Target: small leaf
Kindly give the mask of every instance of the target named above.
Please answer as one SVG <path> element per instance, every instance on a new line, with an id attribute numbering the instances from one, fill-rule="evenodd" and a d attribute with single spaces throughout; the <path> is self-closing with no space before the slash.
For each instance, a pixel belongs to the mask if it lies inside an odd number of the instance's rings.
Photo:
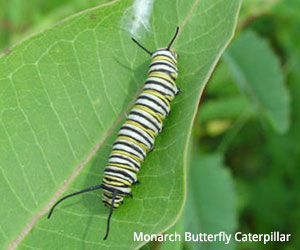
<path id="1" fill-rule="evenodd" d="M 233 234 L 237 227 L 237 221 L 236 200 L 233 180 L 229 172 L 229 171 L 223 163 L 223 157 L 220 155 L 208 155 L 206 156 L 196 156 L 191 167 L 189 177 L 191 183 L 188 187 L 188 196 L 185 209 L 186 223 L 185 231 L 195 234 L 203 233 L 210 234 L 217 234 L 220 232 L 224 232 L 227 234 Z M 211 250 L 220 249 L 234 249 L 234 243 L 232 237 L 230 243 L 226 245 L 224 241 L 209 242 L 189 242 L 194 247 L 191 249 L 199 249 L 199 244 L 201 243 L 201 249 L 207 249 Z"/>
<path id="2" fill-rule="evenodd" d="M 265 40 L 259 37 L 255 33 L 248 31 L 242 34 L 231 46 L 224 55 L 224 59 L 230 66 L 234 79 L 242 91 L 246 92 L 253 102 L 256 108 L 266 116 L 274 127 L 279 133 L 284 133 L 288 130 L 290 123 L 289 117 L 290 111 L 290 101 L 288 89 L 285 85 L 282 73 L 278 59 Z"/>
<path id="3" fill-rule="evenodd" d="M 203 103 L 200 110 L 199 115 L 199 121 L 202 122 L 206 122 L 211 120 L 222 119 L 232 119 L 236 118 L 245 112 L 251 112 L 251 105 L 245 96 L 231 96 L 230 97 L 215 99 L 217 100 L 209 100 Z"/>
<path id="4" fill-rule="evenodd" d="M 280 2 L 280 0 L 244 0 L 243 3 L 241 10 L 240 17 L 242 21 L 246 19 L 247 18 L 256 17 L 263 14 L 264 13 L 271 9 L 272 7 Z"/>

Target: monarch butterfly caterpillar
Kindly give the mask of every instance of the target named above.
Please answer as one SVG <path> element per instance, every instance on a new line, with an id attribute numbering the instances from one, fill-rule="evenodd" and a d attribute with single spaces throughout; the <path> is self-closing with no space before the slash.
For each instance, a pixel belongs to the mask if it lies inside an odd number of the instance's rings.
<path id="1" fill-rule="evenodd" d="M 153 149 L 155 137 L 162 129 L 163 125 L 163 121 L 170 112 L 170 103 L 180 91 L 176 86 L 175 81 L 178 75 L 177 64 L 177 54 L 171 47 L 177 36 L 180 28 L 178 26 L 174 36 L 167 47 L 151 52 L 141 45 L 133 37 L 132 39 L 138 46 L 151 56 L 151 63 L 149 67 L 148 76 L 142 91 L 124 123 L 120 129 L 116 140 L 113 145 L 112 151 L 109 157 L 107 165 L 105 168 L 102 184 L 91 187 L 65 196 L 56 202 L 52 207 L 48 215 L 49 220 L 54 209 L 59 203 L 68 198 L 83 193 L 99 189 L 103 189 L 102 202 L 111 209 L 107 221 L 107 228 L 104 240 L 108 237 L 110 225 L 110 220 L 114 209 L 118 208 L 126 195 L 133 197 L 131 193 L 131 185 L 138 183 L 137 177 L 141 164 L 145 159 L 147 153 Z"/>

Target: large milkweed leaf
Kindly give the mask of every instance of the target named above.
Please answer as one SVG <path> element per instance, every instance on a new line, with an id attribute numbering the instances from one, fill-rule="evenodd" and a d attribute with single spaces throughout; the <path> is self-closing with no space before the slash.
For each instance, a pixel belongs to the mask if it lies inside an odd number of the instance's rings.
<path id="1" fill-rule="evenodd" d="M 139 175 L 142 184 L 133 187 L 134 199 L 126 198 L 124 205 L 113 214 L 111 232 L 108 241 L 102 240 L 105 231 L 108 209 L 101 204 L 99 192 L 90 193 L 66 201 L 59 206 L 49 221 L 44 214 L 58 196 L 100 183 L 112 143 L 124 117 L 145 79 L 150 57 L 134 44 L 127 33 L 119 28 L 120 20 L 124 11 L 134 2 L 125 0 L 111 2 L 77 14 L 13 47 L 10 52 L 0 58 L 0 186 L 2 201 L 0 208 L 0 236 L 1 248 L 40 249 L 131 249 L 140 246 L 142 242 L 133 242 L 133 232 L 157 233 L 164 231 L 176 222 L 183 207 L 185 196 L 185 167 L 187 146 L 198 103 L 206 83 L 217 61 L 232 37 L 236 24 L 240 1 L 236 0 L 211 1 L 213 0 L 179 1 L 165 0 L 155 1 L 151 23 L 153 32 L 141 41 L 150 50 L 167 45 L 178 24 L 182 28 L 174 47 L 180 55 L 178 85 L 182 91 L 172 105 L 172 111 L 165 123 L 163 132 L 157 137 L 155 150 L 147 157 Z"/>

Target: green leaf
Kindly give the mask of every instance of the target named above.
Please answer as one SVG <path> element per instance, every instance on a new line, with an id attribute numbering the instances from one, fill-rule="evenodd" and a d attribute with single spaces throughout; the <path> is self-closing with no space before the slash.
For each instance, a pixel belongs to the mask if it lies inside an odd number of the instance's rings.
<path id="1" fill-rule="evenodd" d="M 293 22 L 294 25 L 295 23 L 295 21 L 299 21 L 300 19 L 299 12 L 300 6 L 300 2 L 297 0 L 287 0 L 283 1 L 279 1 L 277 5 L 275 5 L 272 11 L 272 14 L 275 14 L 274 13 L 281 17 L 284 17 L 288 19 L 294 19 Z M 284 22 L 281 23 L 286 26 L 286 21 Z M 279 20 L 281 19 L 276 19 Z M 278 32 L 278 29 L 277 30 Z"/>
<path id="2" fill-rule="evenodd" d="M 233 96 L 211 100 L 204 102 L 199 113 L 199 121 L 202 122 L 206 122 L 211 120 L 224 119 L 233 119 L 238 117 L 242 114 L 246 112 L 251 112 L 251 105 L 249 102 L 246 97 L 239 95 L 241 96 Z"/>
<path id="3" fill-rule="evenodd" d="M 222 97 L 237 94 L 239 94 L 239 90 L 232 80 L 231 71 L 229 70 L 229 66 L 221 59 L 213 73 L 212 77 L 209 80 L 209 84 L 207 85 L 206 96 L 218 97 Z"/>
<path id="4" fill-rule="evenodd" d="M 117 132 L 124 119 L 124 113 L 128 111 L 146 78 L 149 57 L 131 41 L 130 35 L 118 27 L 124 11 L 134 2 L 124 0 L 111 2 L 75 15 L 53 27 L 29 38 L 11 49 L 10 54 L 0 57 L 0 186 L 2 201 L 0 209 L 0 240 L 2 248 L 17 246 L 21 249 L 97 249 L 117 248 L 128 249 L 136 248 L 144 243 L 133 241 L 133 232 L 157 233 L 167 230 L 179 217 L 185 198 L 185 166 L 188 141 L 199 100 L 206 83 L 217 61 L 232 37 L 240 4 L 238 0 L 212 2 L 208 0 L 198 1 L 156 1 L 151 21 L 152 33 L 139 42 L 151 50 L 164 46 L 170 41 L 178 24 L 181 28 L 181 32 L 174 46 L 180 56 L 178 86 L 183 91 L 172 104 L 172 112 L 165 122 L 163 132 L 157 137 L 155 150 L 149 154 L 139 174 L 142 184 L 133 186 L 134 199 L 126 198 L 124 203 L 113 215 L 110 234 L 107 241 L 102 240 L 105 232 L 108 209 L 101 204 L 100 192 L 89 193 L 67 200 L 58 207 L 49 221 L 45 215 L 53 203 L 59 196 L 101 183 L 104 168 Z"/>
<path id="5" fill-rule="evenodd" d="M 258 17 L 264 13 L 269 11 L 272 7 L 280 2 L 280 0 L 244 0 L 243 3 L 241 10 L 240 17 L 244 22 L 246 18 L 252 19 L 250 18 L 253 18 Z"/>
<path id="6" fill-rule="evenodd" d="M 195 234 L 203 233 L 210 234 L 217 234 L 220 232 L 226 232 L 226 234 L 233 234 L 237 227 L 237 221 L 236 200 L 233 181 L 229 171 L 223 163 L 223 157 L 220 155 L 209 155 L 200 157 L 198 154 L 194 159 L 190 169 L 189 177 L 190 181 L 190 185 L 188 185 L 188 196 L 185 209 L 186 222 L 185 231 Z M 234 243 L 232 238 L 230 243 L 226 245 L 223 241 L 209 242 L 189 242 L 191 249 L 207 249 L 211 250 L 222 249 L 234 249 Z"/>
<path id="7" fill-rule="evenodd" d="M 238 38 L 227 51 L 224 55 L 224 59 L 230 66 L 234 79 L 242 91 L 246 92 L 253 102 L 258 111 L 267 117 L 275 129 L 280 133 L 284 133 L 288 130 L 290 123 L 289 117 L 290 111 L 289 93 L 284 81 L 278 58 L 276 56 L 265 40 L 259 37 L 254 33 L 250 31 L 246 31 L 241 35 Z"/>

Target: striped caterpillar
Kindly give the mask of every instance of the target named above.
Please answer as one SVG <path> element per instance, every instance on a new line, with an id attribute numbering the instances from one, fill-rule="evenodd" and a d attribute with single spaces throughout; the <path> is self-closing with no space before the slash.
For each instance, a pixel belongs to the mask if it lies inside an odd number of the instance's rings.
<path id="1" fill-rule="evenodd" d="M 107 165 L 105 168 L 103 180 L 101 184 L 64 196 L 53 205 L 48 215 L 49 220 L 54 209 L 59 203 L 68 198 L 83 193 L 99 189 L 103 189 L 102 202 L 110 208 L 109 215 L 107 221 L 107 228 L 104 240 L 108 237 L 110 226 L 110 220 L 114 209 L 118 208 L 123 202 L 125 196 L 128 195 L 132 197 L 131 190 L 132 185 L 138 183 L 137 177 L 141 164 L 145 159 L 147 153 L 153 149 L 155 138 L 162 129 L 163 125 L 163 121 L 170 112 L 170 103 L 180 91 L 176 86 L 175 81 L 178 75 L 177 64 L 177 54 L 171 47 L 177 36 L 180 28 L 178 26 L 174 36 L 167 47 L 151 52 L 144 47 L 133 38 L 132 39 L 138 46 L 151 56 L 151 63 L 149 67 L 148 76 L 142 91 L 130 112 L 125 122 L 120 129 L 116 140 L 113 145 L 112 151 L 109 157 Z"/>

